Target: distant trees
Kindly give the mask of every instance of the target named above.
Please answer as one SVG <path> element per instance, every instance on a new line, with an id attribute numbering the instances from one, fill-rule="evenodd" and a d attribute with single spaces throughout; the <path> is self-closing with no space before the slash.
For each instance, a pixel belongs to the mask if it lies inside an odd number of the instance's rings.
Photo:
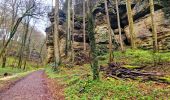
<path id="1" fill-rule="evenodd" d="M 151 21 L 152 28 L 153 42 L 153 48 L 154 52 L 158 52 L 158 44 L 157 38 L 156 25 L 155 20 L 154 16 L 155 18 L 154 13 L 154 1 L 153 0 L 149 0 L 150 7 Z"/>
<path id="2" fill-rule="evenodd" d="M 135 49 L 136 47 L 136 38 L 133 24 L 133 16 L 131 6 L 131 1 L 133 0 L 126 0 L 127 13 L 128 17 L 129 27 L 129 31 L 131 42 L 132 49 Z"/>
<path id="3" fill-rule="evenodd" d="M 42 5 L 41 4 L 41 0 L 3 0 L 1 1 L 0 2 L 0 7 L 5 4 L 5 15 L 2 14 L 2 16 L 0 14 L 0 24 L 5 25 L 5 28 L 4 26 L 0 26 L 0 29 L 6 30 L 7 31 L 2 33 L 5 34 L 3 45 L 0 51 L 0 59 L 2 56 L 3 63 L 4 61 L 3 66 L 6 65 L 7 58 L 8 54 L 15 52 L 20 52 L 16 54 L 18 54 L 21 56 L 15 56 L 20 58 L 19 62 L 24 59 L 24 66 L 26 66 L 26 61 L 30 53 L 28 45 L 29 46 L 30 46 L 28 41 L 30 41 L 32 40 L 27 38 L 33 38 L 31 37 L 32 36 L 28 37 L 29 31 L 31 27 L 30 22 L 32 18 L 37 19 L 43 16 L 44 13 L 46 8 Z M 6 16 L 5 21 L 4 19 L 2 23 L 1 19 L 3 15 L 4 16 Z M 23 63 L 20 63 L 19 66 L 16 66 L 21 68 L 21 66 Z M 23 48 L 17 49 L 19 45 Z M 14 66 L 14 62 L 16 62 L 16 60 L 15 59 L 12 63 Z M 34 32 L 39 32 L 33 28 Z M 1 14 L 3 10 L 4 9 L 0 9 Z M 38 41 L 42 39 L 40 36 Z M 27 20 L 29 17 L 29 21 Z M 14 53 L 13 55 L 15 55 Z M 8 65 L 10 65 L 9 63 Z"/>
<path id="4" fill-rule="evenodd" d="M 22 12 L 18 13 L 21 15 L 17 15 L 21 17 L 18 17 L 16 22 L 15 22 L 14 26 L 12 26 L 9 37 L 7 41 L 4 45 L 4 46 L 1 51 L 0 54 L 0 58 L 5 51 L 8 45 L 14 36 L 20 24 L 25 17 L 29 16 L 33 17 L 41 15 L 43 13 L 38 9 L 37 8 L 39 7 L 37 2 L 33 0 L 28 1 L 31 2 L 28 7 L 28 5 L 26 5 L 26 0 L 25 2 L 24 0 L 25 3 L 20 3 L 23 4 L 20 9 Z"/>

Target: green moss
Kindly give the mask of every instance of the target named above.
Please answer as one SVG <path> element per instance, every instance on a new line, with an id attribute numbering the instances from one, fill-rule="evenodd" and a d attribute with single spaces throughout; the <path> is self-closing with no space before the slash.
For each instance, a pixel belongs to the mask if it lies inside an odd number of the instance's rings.
<path id="1" fill-rule="evenodd" d="M 168 77 L 165 76 L 165 77 L 158 78 L 164 80 L 166 82 L 170 83 L 170 77 L 166 76 Z"/>
<path id="2" fill-rule="evenodd" d="M 134 69 L 141 68 L 141 66 L 137 66 L 127 65 L 123 65 L 122 67 L 130 69 Z"/>
<path id="3" fill-rule="evenodd" d="M 106 60 L 106 57 L 102 56 L 99 56 L 98 59 L 99 61 L 103 61 Z"/>

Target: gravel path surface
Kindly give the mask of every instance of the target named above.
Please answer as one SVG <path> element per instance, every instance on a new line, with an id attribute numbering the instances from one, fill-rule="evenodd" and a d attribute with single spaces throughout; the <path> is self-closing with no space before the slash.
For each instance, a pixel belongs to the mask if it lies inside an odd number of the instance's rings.
<path id="1" fill-rule="evenodd" d="M 13 86 L 3 93 L 0 93 L 0 100 L 53 100 L 51 95 L 48 91 L 46 80 L 44 77 L 44 71 L 40 70 L 41 71 L 37 71 L 32 73 L 20 81 L 18 82 Z"/>

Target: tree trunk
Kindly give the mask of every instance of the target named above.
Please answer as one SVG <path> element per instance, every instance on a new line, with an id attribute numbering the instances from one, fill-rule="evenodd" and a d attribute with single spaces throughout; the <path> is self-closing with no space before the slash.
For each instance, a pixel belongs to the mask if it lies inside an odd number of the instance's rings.
<path id="1" fill-rule="evenodd" d="M 131 0 L 126 0 L 127 13 L 128 17 L 129 26 L 129 30 L 131 41 L 131 43 L 132 49 L 136 49 L 136 44 L 135 41 L 136 43 L 136 38 L 134 30 L 133 22 L 133 18 L 131 6 Z"/>
<path id="2" fill-rule="evenodd" d="M 158 43 L 157 38 L 156 25 L 154 17 L 155 17 L 154 14 L 154 1 L 153 0 L 149 0 L 150 4 L 150 8 L 151 18 L 152 27 L 153 41 L 153 48 L 154 52 L 158 52 Z"/>
<path id="3" fill-rule="evenodd" d="M 91 59 L 91 65 L 93 76 L 93 80 L 99 80 L 99 74 L 98 63 L 96 51 L 96 45 L 95 38 L 94 34 L 95 36 L 94 29 L 94 24 L 93 26 L 94 23 L 92 13 L 90 10 L 89 3 L 89 1 L 87 0 L 88 10 L 88 18 L 87 16 L 88 20 L 88 31 L 90 43 L 91 51 L 91 57 L 92 61 Z"/>
<path id="4" fill-rule="evenodd" d="M 107 0 L 105 0 L 105 10 L 107 19 L 107 23 L 109 30 L 109 34 L 108 32 L 109 36 L 109 62 L 110 64 L 113 60 L 113 53 L 112 49 L 113 51 L 112 40 L 112 29 L 111 28 L 109 14 L 108 9 Z"/>
<path id="5" fill-rule="evenodd" d="M 68 56 L 68 52 L 70 51 L 71 47 L 71 14 L 70 10 L 71 6 L 70 7 L 71 3 L 71 0 L 68 0 L 67 5 L 67 31 L 66 42 L 65 55 Z"/>
<path id="6" fill-rule="evenodd" d="M 85 23 L 86 25 L 85 20 L 86 16 L 85 11 L 85 2 L 86 4 L 85 0 L 83 0 L 83 35 L 84 47 L 84 52 L 86 49 L 86 30 L 85 27 L 86 29 L 85 25 L 86 27 Z"/>
<path id="7" fill-rule="evenodd" d="M 6 64 L 6 50 L 2 56 L 2 68 L 5 68 Z M 4 34 L 3 41 L 3 46 L 5 44 L 5 40 L 6 36 Z"/>
<path id="8" fill-rule="evenodd" d="M 118 26 L 119 34 L 119 38 L 121 49 L 121 51 L 124 51 L 124 48 L 122 38 L 121 28 L 120 23 L 120 19 L 119 10 L 118 5 L 119 7 L 118 0 L 116 0 L 116 6 L 117 18 Z"/>
<path id="9" fill-rule="evenodd" d="M 60 58 L 59 44 L 59 34 L 58 30 L 59 20 L 59 0 L 55 0 L 55 8 L 54 21 L 54 46 L 55 60 L 55 64 L 56 64 L 54 68 L 55 71 L 58 65 L 59 66 L 61 61 Z"/>
<path id="10" fill-rule="evenodd" d="M 2 68 L 5 68 L 6 66 L 7 52 L 7 50 L 5 50 L 2 56 Z M 3 35 L 4 33 L 2 44 L 3 48 L 5 45 L 7 33 L 7 29 L 6 32 L 4 29 L 3 31 Z M 5 26 L 6 29 L 7 25 L 7 21 L 5 17 L 1 17 L 4 19 L 2 19 L 2 23 L 1 24 L 4 22 Z M 6 4 L 4 6 L 3 13 L 5 16 L 6 10 Z M 1 25 L 0 26 L 3 27 Z"/>
<path id="11" fill-rule="evenodd" d="M 74 47 L 73 49 L 74 43 L 73 45 L 74 41 L 74 14 L 75 16 L 74 5 L 75 1 L 73 0 L 72 1 L 72 38 L 71 36 L 72 40 L 72 43 L 71 48 L 72 46 L 71 51 L 71 60 L 73 64 L 74 60 L 74 55 L 75 57 L 74 51 Z"/>
<path id="12" fill-rule="evenodd" d="M 27 60 L 29 60 L 29 52 L 31 39 L 32 29 L 28 38 L 28 41 L 27 46 L 25 41 L 25 46 L 26 44 L 25 48 L 26 54 L 24 62 L 23 70 L 27 69 L 26 68 Z M 31 18 L 28 17 L 27 22 L 28 20 L 26 27 L 26 33 L 28 36 L 29 30 L 29 25 Z M 27 41 L 27 36 L 26 39 Z"/>
<path id="13" fill-rule="evenodd" d="M 42 54 L 43 48 L 46 43 L 46 38 L 44 42 L 41 46 L 39 54 L 40 54 L 40 62 L 43 63 Z"/>

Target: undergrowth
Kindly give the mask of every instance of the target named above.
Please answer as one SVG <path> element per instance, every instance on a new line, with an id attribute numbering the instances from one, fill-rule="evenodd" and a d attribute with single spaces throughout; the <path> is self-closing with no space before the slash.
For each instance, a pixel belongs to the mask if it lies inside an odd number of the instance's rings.
<path id="1" fill-rule="evenodd" d="M 60 82 L 60 84 L 64 84 L 66 86 L 65 89 L 65 95 L 67 100 L 166 100 L 170 99 L 170 86 L 166 84 L 157 83 L 153 82 L 141 82 L 128 79 L 125 80 L 121 79 L 117 80 L 117 79 L 105 77 L 101 71 L 100 74 L 100 81 L 93 81 L 92 78 L 91 69 L 89 64 L 87 64 L 83 66 L 76 66 L 72 68 L 60 67 L 59 68 L 57 72 L 53 72 L 50 67 L 47 67 L 46 72 L 50 78 L 53 78 Z M 159 53 L 153 54 L 152 51 L 140 50 L 135 50 L 127 49 L 126 52 L 114 51 L 114 55 L 116 62 L 123 62 L 125 63 L 127 68 L 134 68 L 138 67 L 143 64 L 152 64 L 155 62 L 159 63 L 160 62 L 170 62 L 170 53 Z M 108 55 L 103 55 L 105 56 L 100 56 L 98 57 L 99 61 L 99 65 L 104 64 L 106 65 L 108 62 Z"/>
<path id="2" fill-rule="evenodd" d="M 123 79 L 117 80 L 112 78 L 108 78 L 104 77 L 102 73 L 100 73 L 101 79 L 100 77 L 100 81 L 93 81 L 90 69 L 90 65 L 85 65 L 83 66 L 76 66 L 72 68 L 70 68 L 60 67 L 57 72 L 53 72 L 53 70 L 49 67 L 46 68 L 46 72 L 49 77 L 57 80 L 60 84 L 64 84 L 65 86 L 65 95 L 67 100 L 147 100 L 164 99 L 168 99 L 170 96 L 170 86 L 164 84 L 160 84 L 160 85 L 153 82 L 147 82 L 145 83 L 136 81 L 128 80 L 121 80 Z"/>

